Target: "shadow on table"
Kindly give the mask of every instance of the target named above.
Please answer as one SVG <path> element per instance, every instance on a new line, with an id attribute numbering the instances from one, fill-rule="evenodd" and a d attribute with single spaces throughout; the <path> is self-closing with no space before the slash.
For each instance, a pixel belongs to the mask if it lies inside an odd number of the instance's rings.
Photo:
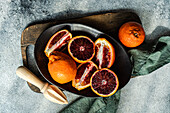
<path id="1" fill-rule="evenodd" d="M 40 20 L 37 20 L 33 21 L 30 23 L 24 28 L 26 28 L 32 25 L 45 23 L 49 22 L 53 22 L 63 20 L 67 20 L 79 18 L 87 16 L 95 15 L 100 14 L 110 13 L 123 12 L 131 12 L 137 14 L 133 9 L 119 9 L 113 10 L 101 11 L 86 13 L 82 12 L 84 11 L 78 10 L 76 10 L 70 9 L 65 11 L 57 13 L 56 13 L 49 17 L 48 15 L 47 17 Z"/>

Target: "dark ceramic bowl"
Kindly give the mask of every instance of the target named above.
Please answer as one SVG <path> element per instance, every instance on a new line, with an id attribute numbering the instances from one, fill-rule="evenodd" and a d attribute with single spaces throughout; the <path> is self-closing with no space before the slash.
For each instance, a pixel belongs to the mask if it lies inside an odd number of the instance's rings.
<path id="1" fill-rule="evenodd" d="M 130 79 L 131 75 L 132 68 L 131 63 L 127 54 L 123 47 L 113 38 L 109 36 L 102 32 L 88 26 L 80 24 L 70 23 L 64 23 L 66 24 L 61 24 L 51 27 L 44 31 L 36 41 L 34 53 L 37 66 L 42 76 L 50 83 L 59 87 L 64 90 L 66 90 L 72 93 L 80 95 L 87 97 L 100 97 L 94 93 L 93 92 L 90 87 L 87 88 L 80 91 L 79 91 L 73 87 L 71 82 L 64 84 L 60 84 L 54 81 L 50 75 L 48 71 L 48 58 L 45 56 L 44 51 L 45 48 L 48 41 L 51 37 L 54 34 L 58 31 L 64 29 L 66 29 L 72 33 L 73 37 L 79 35 L 84 35 L 89 37 L 94 41 L 98 38 L 106 38 L 114 47 L 116 56 L 115 61 L 113 65 L 110 69 L 116 73 L 118 77 L 119 81 L 119 89 L 120 89 L 126 85 Z"/>

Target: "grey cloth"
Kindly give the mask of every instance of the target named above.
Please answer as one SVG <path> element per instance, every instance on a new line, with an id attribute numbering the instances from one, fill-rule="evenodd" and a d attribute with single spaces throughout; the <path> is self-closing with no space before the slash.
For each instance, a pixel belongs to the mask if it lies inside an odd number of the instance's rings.
<path id="1" fill-rule="evenodd" d="M 54 113 L 58 112 L 67 105 L 60 105 L 50 102 L 43 97 L 43 95 L 32 92 L 29 88 L 25 81 L 19 78 L 15 73 L 17 66 L 23 65 L 22 61 L 20 45 L 22 32 L 28 24 L 47 20 L 66 19 L 84 16 L 93 14 L 118 10 L 124 9 L 127 11 L 132 11 L 136 12 L 139 16 L 141 20 L 147 35 L 147 39 L 146 42 L 152 42 L 156 37 L 160 37 L 170 32 L 170 4 L 169 0 L 153 0 L 155 1 L 147 0 L 133 0 L 129 1 L 125 0 L 109 0 L 105 1 L 101 0 L 45 0 L 0 0 L 0 45 L 1 49 L 0 54 L 0 74 L 1 72 L 0 81 L 1 79 L 0 88 L 1 93 L 0 98 L 0 112 L 5 113 Z M 168 73 L 170 73 L 170 65 L 168 64 L 161 68 L 148 75 L 133 79 L 121 90 L 120 100 L 118 109 L 119 113 L 129 112 L 132 113 L 144 113 L 149 112 L 156 113 L 156 109 L 158 113 L 162 113 L 169 112 L 169 88 L 169 84 L 170 77 Z M 72 94 L 68 92 L 64 91 L 67 96 L 70 103 L 80 96 Z M 156 83 L 157 78 L 163 82 Z M 33 57 L 33 50 L 31 53 L 30 57 Z M 29 49 L 33 49 L 32 45 Z M 30 60 L 32 65 L 33 60 Z M 145 90 L 141 90 L 143 87 Z"/>

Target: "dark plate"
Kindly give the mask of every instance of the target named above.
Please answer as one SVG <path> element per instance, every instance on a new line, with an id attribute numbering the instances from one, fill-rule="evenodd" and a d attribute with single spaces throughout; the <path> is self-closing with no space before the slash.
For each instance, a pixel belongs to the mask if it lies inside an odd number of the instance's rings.
<path id="1" fill-rule="evenodd" d="M 120 89 L 126 85 L 130 79 L 131 75 L 132 68 L 131 63 L 127 54 L 123 47 L 113 38 L 109 36 L 102 32 L 88 26 L 80 24 L 70 23 L 66 23 L 64 24 L 56 25 L 45 30 L 36 41 L 34 53 L 37 66 L 41 74 L 48 82 L 72 93 L 88 97 L 98 97 L 91 89 L 90 87 L 83 90 L 79 91 L 73 87 L 72 86 L 71 82 L 64 84 L 60 84 L 54 81 L 51 77 L 48 71 L 48 65 L 47 67 L 48 62 L 48 58 L 45 56 L 44 51 L 45 47 L 48 42 L 48 41 L 53 34 L 60 30 L 65 29 L 69 30 L 72 33 L 73 37 L 79 35 L 84 35 L 89 37 L 94 41 L 98 38 L 105 38 L 114 46 L 116 54 L 116 58 L 114 63 L 112 67 L 110 69 L 114 71 L 117 75 L 119 80 L 119 89 Z"/>

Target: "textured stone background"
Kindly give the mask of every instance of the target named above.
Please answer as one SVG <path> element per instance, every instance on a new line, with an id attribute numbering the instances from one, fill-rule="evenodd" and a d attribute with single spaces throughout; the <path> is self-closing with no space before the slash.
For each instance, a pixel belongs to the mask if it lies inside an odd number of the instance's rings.
<path id="1" fill-rule="evenodd" d="M 44 98 L 42 94 L 33 93 L 28 87 L 25 81 L 17 77 L 15 73 L 17 67 L 22 65 L 22 61 L 20 44 L 21 34 L 24 29 L 28 24 L 33 23 L 40 21 L 52 19 L 52 20 L 59 19 L 65 19 L 84 16 L 90 14 L 116 10 L 122 9 L 131 10 L 137 13 L 141 19 L 147 36 L 147 41 L 152 41 L 156 37 L 162 36 L 170 33 L 170 0 L 131 0 L 129 1 L 123 0 L 59 0 L 2 0 L 0 2 L 0 45 L 1 49 L 0 54 L 0 74 L 1 72 L 0 81 L 0 92 L 1 90 L 0 99 L 0 112 L 5 113 L 25 113 L 32 112 L 30 113 L 48 112 L 50 113 L 57 112 L 62 109 L 66 105 L 58 105 L 50 102 Z M 148 75 L 141 77 L 131 79 L 127 86 L 122 89 L 121 96 L 120 104 L 118 109 L 118 113 L 123 113 L 127 112 L 134 113 L 166 113 L 170 112 L 170 64 L 168 64 L 154 72 Z M 79 96 L 65 92 L 70 102 Z M 30 51 L 34 48 L 30 47 Z"/>

